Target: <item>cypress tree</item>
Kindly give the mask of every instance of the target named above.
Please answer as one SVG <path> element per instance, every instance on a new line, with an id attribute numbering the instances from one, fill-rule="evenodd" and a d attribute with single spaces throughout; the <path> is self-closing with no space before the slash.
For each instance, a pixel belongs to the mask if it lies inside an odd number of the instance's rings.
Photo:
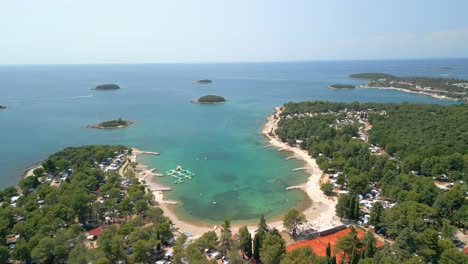
<path id="1" fill-rule="evenodd" d="M 359 218 L 359 203 L 358 199 L 355 199 L 354 216 L 354 220 L 360 219 Z"/>
<path id="2" fill-rule="evenodd" d="M 346 218 L 351 219 L 356 219 L 354 218 L 355 208 L 355 201 L 354 199 L 350 199 L 349 202 L 349 209 L 348 213 L 349 212 L 347 216 L 346 217 Z"/>
<path id="3" fill-rule="evenodd" d="M 252 257 L 252 239 L 250 234 L 249 232 L 248 241 L 248 242 L 246 250 L 246 254 L 249 259 L 253 258 Z"/>
<path id="4" fill-rule="evenodd" d="M 328 244 L 326 248 L 326 253 L 327 259 L 330 259 L 331 255 L 331 249 L 330 242 L 328 242 Z"/>
<path id="5" fill-rule="evenodd" d="M 157 247 L 157 251 L 160 252 L 161 250 L 161 240 L 160 231 L 158 230 L 156 234 L 156 238 L 158 242 Z"/>
<path id="6" fill-rule="evenodd" d="M 260 257 L 260 253 L 261 241 L 260 241 L 261 239 L 259 233 L 257 232 L 254 237 L 253 250 L 253 258 L 258 262 Z"/>
<path id="7" fill-rule="evenodd" d="M 335 255 L 330 259 L 329 264 L 336 264 L 336 255 Z"/>
<path id="8" fill-rule="evenodd" d="M 351 255 L 350 264 L 358 264 L 359 260 L 356 250 L 357 249 L 353 249 L 353 251 Z"/>

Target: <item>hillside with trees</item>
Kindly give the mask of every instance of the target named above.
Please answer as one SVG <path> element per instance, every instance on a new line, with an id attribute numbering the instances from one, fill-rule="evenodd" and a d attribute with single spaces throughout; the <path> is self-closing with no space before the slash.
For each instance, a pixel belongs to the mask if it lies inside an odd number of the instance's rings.
<path id="1" fill-rule="evenodd" d="M 379 73 L 364 73 L 362 74 L 353 74 L 349 77 L 370 80 L 362 86 L 364 87 L 375 88 L 393 88 L 415 93 L 419 93 L 434 96 L 451 98 L 464 101 L 468 100 L 468 80 L 448 78 L 418 77 L 400 77 Z"/>
<path id="2" fill-rule="evenodd" d="M 380 195 L 380 202 L 375 203 L 370 211 L 371 219 L 369 224 L 380 234 L 397 242 L 389 250 L 395 254 L 395 261 L 407 260 L 416 253 L 424 262 L 434 262 L 440 260 L 445 251 L 454 249 L 454 230 L 468 228 L 468 202 L 466 198 L 468 176 L 466 172 L 468 168 L 468 105 L 447 106 L 416 104 L 334 103 L 328 102 L 285 103 L 276 134 L 283 141 L 307 150 L 316 160 L 321 169 L 325 171 L 339 171 L 335 184 L 350 194 L 340 195 L 336 209 L 338 217 L 357 220 L 362 218 L 362 211 L 366 210 L 356 197 L 368 195 L 371 190 L 376 190 Z M 411 248 L 400 245 L 403 241 L 414 244 Z M 440 239 L 436 238 L 439 231 L 447 233 Z M 379 149 L 378 153 L 372 153 L 371 150 Z M 408 237 L 414 240 L 408 242 Z"/>

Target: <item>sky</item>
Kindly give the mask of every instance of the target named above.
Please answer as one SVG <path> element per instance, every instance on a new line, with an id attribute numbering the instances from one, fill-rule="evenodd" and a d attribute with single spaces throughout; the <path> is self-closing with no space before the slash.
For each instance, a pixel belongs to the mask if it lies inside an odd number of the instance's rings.
<path id="1" fill-rule="evenodd" d="M 288 61 L 405 59 L 424 58 L 468 58 L 468 1 L 461 0 L 259 0 L 51 0 L 0 0 L 0 64 L 75 64 L 108 63 L 166 63 Z"/>

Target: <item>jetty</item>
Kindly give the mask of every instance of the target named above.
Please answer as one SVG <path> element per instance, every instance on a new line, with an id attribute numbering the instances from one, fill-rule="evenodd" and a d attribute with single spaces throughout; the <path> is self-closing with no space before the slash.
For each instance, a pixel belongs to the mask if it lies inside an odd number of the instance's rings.
<path id="1" fill-rule="evenodd" d="M 301 189 L 303 189 L 307 186 L 305 185 L 298 185 L 294 186 L 290 186 L 286 188 L 286 190 Z"/>
<path id="2" fill-rule="evenodd" d="M 264 146 L 264 148 L 268 148 L 274 146 L 271 144 L 267 144 L 269 145 Z"/>
<path id="3" fill-rule="evenodd" d="M 158 188 L 149 189 L 153 192 L 162 191 L 172 191 L 172 188 L 168 187 L 160 187 Z"/>
<path id="4" fill-rule="evenodd" d="M 310 168 L 311 167 L 299 167 L 301 168 L 296 168 L 292 170 L 293 172 L 297 171 L 306 170 Z"/>
<path id="5" fill-rule="evenodd" d="M 278 151 L 283 151 L 288 149 L 290 147 L 285 147 L 278 149 Z"/>
<path id="6" fill-rule="evenodd" d="M 159 203 L 164 204 L 177 205 L 180 203 L 176 201 L 166 200 L 164 200 Z"/>
<path id="7" fill-rule="evenodd" d="M 136 150 L 137 154 L 148 155 L 160 155 L 160 154 L 159 152 L 149 151 L 137 151 Z"/>
<path id="8" fill-rule="evenodd" d="M 288 157 L 284 159 L 286 160 L 289 160 L 299 158 L 295 155 L 291 156 Z"/>

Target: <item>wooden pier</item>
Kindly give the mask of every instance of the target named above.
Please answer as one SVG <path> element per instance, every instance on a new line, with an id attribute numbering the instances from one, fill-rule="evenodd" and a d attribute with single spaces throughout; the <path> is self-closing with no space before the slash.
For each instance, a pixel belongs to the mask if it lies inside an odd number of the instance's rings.
<path id="1" fill-rule="evenodd" d="M 310 168 L 311 167 L 302 167 L 300 168 L 296 168 L 292 170 L 293 172 L 297 171 L 306 170 Z"/>
<path id="2" fill-rule="evenodd" d="M 168 187 L 162 187 L 158 188 L 150 189 L 152 192 L 163 191 L 172 191 L 172 188 Z"/>
<path id="3" fill-rule="evenodd" d="M 286 190 L 301 189 L 307 188 L 306 187 L 306 185 L 298 185 L 294 186 L 290 186 L 286 188 Z"/>

